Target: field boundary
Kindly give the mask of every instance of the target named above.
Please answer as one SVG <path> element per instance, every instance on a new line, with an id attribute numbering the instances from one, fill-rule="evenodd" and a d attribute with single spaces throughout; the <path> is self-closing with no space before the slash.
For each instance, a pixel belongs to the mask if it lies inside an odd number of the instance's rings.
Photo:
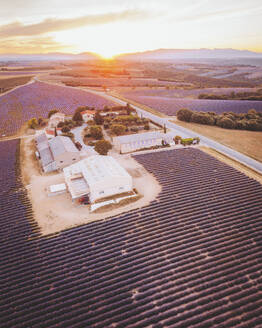
<path id="1" fill-rule="evenodd" d="M 207 153 L 221 161 L 231 166 L 247 176 L 258 181 L 261 185 L 262 183 L 262 174 L 248 165 L 238 161 L 232 157 L 220 151 L 210 147 L 204 146 L 199 146 L 199 149 Z"/>
<path id="2" fill-rule="evenodd" d="M 163 118 L 167 118 L 168 117 L 164 114 L 150 107 L 140 103 L 134 101 L 124 97 L 123 96 L 118 94 L 118 93 L 113 92 L 109 92 L 109 96 L 110 95 L 119 99 L 126 102 L 130 103 L 132 105 L 139 107 L 144 110 L 159 117 Z"/>

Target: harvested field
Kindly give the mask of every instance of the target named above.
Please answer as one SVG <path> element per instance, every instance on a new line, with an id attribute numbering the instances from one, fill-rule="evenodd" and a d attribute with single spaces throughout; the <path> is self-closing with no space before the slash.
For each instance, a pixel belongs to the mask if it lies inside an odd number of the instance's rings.
<path id="1" fill-rule="evenodd" d="M 261 327 L 262 286 L 261 237 L 262 230 L 261 211 L 262 188 L 260 184 L 212 157 L 196 149 L 183 149 L 136 156 L 137 160 L 156 177 L 162 186 L 162 191 L 158 198 L 149 205 L 114 218 L 71 229 L 50 238 L 39 238 L 37 231 L 33 231 L 27 219 L 31 217 L 31 209 L 24 190 L 14 174 L 16 141 L 0 143 L 0 152 L 4 159 L 1 163 L 1 245 L 1 291 L 0 298 L 1 328 L 22 327 L 63 328 L 86 327 L 90 328 L 121 327 L 193 327 L 219 327 L 250 328 Z"/>
<path id="2" fill-rule="evenodd" d="M 210 126 L 201 124 L 184 122 L 175 119 L 174 123 L 201 134 L 207 137 L 238 151 L 250 157 L 262 162 L 262 147 L 259 146 L 262 145 L 262 132 L 251 131 L 226 129 L 215 126 Z"/>
<path id="3" fill-rule="evenodd" d="M 7 91 L 12 89 L 18 86 L 25 84 L 31 80 L 32 76 L 13 76 L 7 77 L 9 76 L 4 76 L 0 75 L 0 94 Z M 0 105 L 1 103 L 1 97 L 0 99 Z"/>

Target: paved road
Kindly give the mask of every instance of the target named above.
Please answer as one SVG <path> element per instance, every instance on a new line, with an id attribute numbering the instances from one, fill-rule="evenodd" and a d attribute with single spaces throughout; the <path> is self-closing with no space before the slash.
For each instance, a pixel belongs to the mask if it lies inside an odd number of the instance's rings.
<path id="1" fill-rule="evenodd" d="M 132 105 L 133 108 L 141 115 L 146 118 L 148 118 L 157 123 L 168 128 L 176 131 L 182 135 L 187 135 L 188 137 L 192 137 L 199 136 L 201 140 L 201 143 L 216 150 L 237 161 L 247 166 L 260 173 L 262 173 L 262 163 L 259 162 L 241 153 L 208 138 L 200 134 L 196 134 L 196 133 L 188 129 L 182 127 L 174 123 L 169 121 L 169 118 L 162 118 L 151 113 L 146 111 L 138 106 Z M 117 103 L 124 106 L 128 103 L 122 100 L 121 100 L 116 97 L 109 95 L 103 92 L 91 90 L 89 91 L 104 97 Z"/>
<path id="2" fill-rule="evenodd" d="M 81 153 L 82 151 L 86 151 L 90 154 L 97 154 L 93 147 L 89 146 L 85 144 L 84 143 L 82 137 L 82 133 L 83 129 L 88 125 L 84 124 L 82 126 L 78 127 L 75 128 L 70 131 L 74 134 L 75 141 L 80 143 L 82 146 Z"/>

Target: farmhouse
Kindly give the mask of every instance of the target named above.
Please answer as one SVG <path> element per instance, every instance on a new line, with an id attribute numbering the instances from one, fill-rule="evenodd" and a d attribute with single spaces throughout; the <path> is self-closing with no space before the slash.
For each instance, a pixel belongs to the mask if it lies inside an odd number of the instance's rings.
<path id="1" fill-rule="evenodd" d="M 83 197 L 87 197 L 91 203 L 92 203 L 99 199 L 126 192 L 130 192 L 133 188 L 132 177 L 127 172 L 115 159 L 110 156 L 94 155 L 68 167 L 64 168 L 64 175 L 67 186 L 73 201 Z"/>
<path id="2" fill-rule="evenodd" d="M 81 113 L 82 117 L 84 121 L 85 122 L 86 122 L 93 119 L 95 112 L 92 110 L 86 110 L 82 112 Z"/>
<path id="3" fill-rule="evenodd" d="M 58 113 L 53 114 L 50 118 L 48 123 L 48 127 L 52 129 L 53 128 L 57 127 L 58 123 L 60 122 L 64 122 L 65 120 L 65 114 L 61 113 L 58 112 Z"/>
<path id="4" fill-rule="evenodd" d="M 40 159 L 42 167 L 44 172 L 49 172 L 61 169 L 74 163 L 80 160 L 80 153 L 70 138 L 62 136 L 55 137 L 49 141 L 44 133 L 35 138 L 37 150 L 37 154 Z"/>
<path id="5" fill-rule="evenodd" d="M 135 151 L 140 149 L 153 147 L 154 146 L 158 146 L 162 145 L 163 142 L 170 145 L 174 144 L 174 133 L 169 132 L 167 133 L 163 133 L 156 131 L 154 132 L 149 132 L 127 135 L 114 137 L 113 140 L 114 144 L 119 152 L 122 153 L 126 153 Z"/>

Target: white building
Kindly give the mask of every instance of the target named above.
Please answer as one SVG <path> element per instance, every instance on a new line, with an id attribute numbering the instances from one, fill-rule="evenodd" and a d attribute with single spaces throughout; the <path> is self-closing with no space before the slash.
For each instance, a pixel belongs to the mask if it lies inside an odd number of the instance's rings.
<path id="1" fill-rule="evenodd" d="M 66 121 L 65 120 L 65 114 L 61 113 L 58 112 L 58 113 L 53 114 L 50 118 L 48 124 L 48 128 L 51 129 L 57 127 L 58 123 Z"/>
<path id="2" fill-rule="evenodd" d="M 86 122 L 93 119 L 94 115 L 95 115 L 95 111 L 93 110 L 86 110 L 82 112 L 81 113 L 82 117 L 84 121 L 85 122 Z"/>
<path id="3" fill-rule="evenodd" d="M 74 163 L 80 160 L 80 153 L 70 138 L 62 136 L 55 137 L 49 140 L 44 133 L 35 138 L 38 153 L 43 171 L 46 172 L 50 172 L 61 169 Z"/>
<path id="4" fill-rule="evenodd" d="M 175 134 L 171 132 L 163 133 L 156 131 L 154 132 L 149 132 L 127 135 L 114 137 L 113 142 L 117 149 L 120 153 L 126 153 L 135 151 L 140 149 L 153 147 L 154 146 L 160 146 L 164 142 L 168 144 L 173 145 L 174 144 L 174 140 Z"/>
<path id="5" fill-rule="evenodd" d="M 92 203 L 99 199 L 123 193 L 132 191 L 133 187 L 132 178 L 128 173 L 115 159 L 110 156 L 94 155 L 68 167 L 64 168 L 65 181 L 72 198 L 74 200 L 84 197 L 89 197 L 90 202 Z"/>

